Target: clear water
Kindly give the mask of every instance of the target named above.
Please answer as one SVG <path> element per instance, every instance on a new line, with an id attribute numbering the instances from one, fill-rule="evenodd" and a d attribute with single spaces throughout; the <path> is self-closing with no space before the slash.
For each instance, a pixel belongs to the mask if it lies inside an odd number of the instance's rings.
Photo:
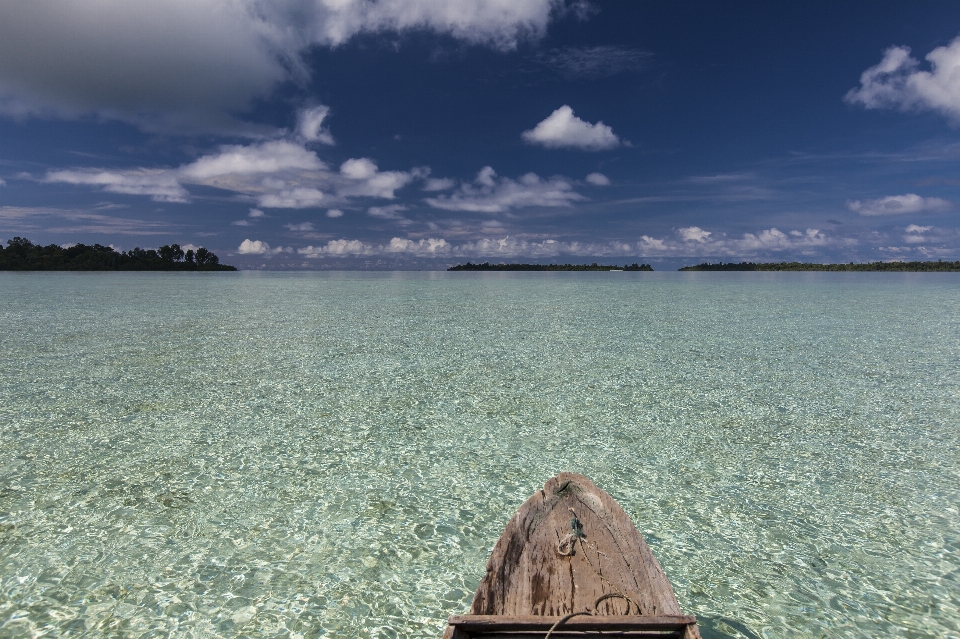
<path id="1" fill-rule="evenodd" d="M 446 615 L 466 610 L 493 544 L 515 508 L 557 470 L 582 471 L 618 499 L 645 535 L 675 587 L 683 610 L 699 616 L 704 637 L 960 637 L 960 278 L 952 274 L 699 274 L 695 273 L 477 274 L 6 274 L 0 284 L 0 636 L 137 636 L 439 637 Z"/>

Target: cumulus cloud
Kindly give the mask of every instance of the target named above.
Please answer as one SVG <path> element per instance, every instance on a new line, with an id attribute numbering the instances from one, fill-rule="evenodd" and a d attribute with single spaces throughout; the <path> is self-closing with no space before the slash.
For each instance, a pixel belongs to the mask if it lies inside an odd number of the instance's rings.
<path id="1" fill-rule="evenodd" d="M 427 175 L 428 169 L 416 168 L 406 171 L 381 171 L 370 158 L 350 159 L 342 164 L 339 172 L 334 172 L 300 141 L 279 139 L 243 145 L 223 145 L 216 151 L 178 168 L 154 169 L 137 168 L 121 170 L 99 169 L 58 170 L 48 172 L 44 181 L 97 187 L 109 192 L 151 196 L 155 201 L 186 202 L 190 199 L 186 185 L 201 185 L 231 191 L 254 200 L 258 206 L 266 208 L 309 208 L 340 203 L 350 198 L 359 197 L 395 199 L 397 190 Z"/>
<path id="2" fill-rule="evenodd" d="M 340 174 L 347 179 L 338 187 L 338 193 L 343 196 L 350 197 L 357 197 L 361 196 L 394 199 L 396 190 L 402 188 L 418 177 L 425 177 L 426 169 L 414 169 L 410 171 L 380 171 L 375 163 L 368 158 L 348 159 L 341 165 Z"/>
<path id="3" fill-rule="evenodd" d="M 338 218 L 343 216 L 343 211 L 339 209 L 330 209 L 326 212 L 326 216 L 330 218 Z"/>
<path id="4" fill-rule="evenodd" d="M 299 54 L 313 45 L 338 46 L 357 34 L 426 29 L 472 43 L 510 50 L 523 38 L 540 38 L 552 18 L 565 10 L 566 0 L 462 0 L 455 2 L 416 0 L 263 3 L 256 0 L 91 0 L 66 4 L 53 0 L 0 3 L 0 113 L 70 117 L 86 113 L 133 122 L 149 129 L 236 129 L 239 124 L 230 114 L 247 111 L 255 98 L 267 97 L 282 80 L 305 80 L 308 74 Z"/>
<path id="5" fill-rule="evenodd" d="M 318 142 L 324 144 L 331 145 L 335 144 L 334 139 L 328 129 L 322 127 L 323 122 L 329 114 L 330 110 L 327 106 L 320 105 L 315 107 L 304 109 L 299 112 L 297 130 L 302 139 L 308 142 Z"/>
<path id="6" fill-rule="evenodd" d="M 376 247 L 358 240 L 352 240 L 341 239 L 328 241 L 325 246 L 308 246 L 297 250 L 297 253 L 309 258 L 354 256 L 371 255 L 375 253 Z"/>
<path id="7" fill-rule="evenodd" d="M 342 164 L 340 170 L 341 174 L 350 179 L 355 180 L 361 180 L 370 178 L 378 172 L 378 168 L 376 164 L 368 158 L 360 158 L 358 159 L 349 159 Z"/>
<path id="8" fill-rule="evenodd" d="M 455 245 L 442 238 L 412 239 L 394 237 L 385 245 L 345 239 L 328 241 L 326 245 L 305 247 L 297 250 L 298 254 L 311 258 L 333 258 L 357 256 L 389 256 L 408 255 L 420 257 L 446 257 L 499 259 L 514 258 L 519 256 L 534 257 L 552 257 L 565 254 L 582 256 L 625 255 L 635 252 L 636 246 L 625 242 L 610 242 L 594 243 L 573 241 L 567 242 L 550 239 L 535 241 L 507 236 L 500 238 L 486 238 Z"/>
<path id="9" fill-rule="evenodd" d="M 281 253 L 288 253 L 292 252 L 292 248 L 286 248 L 282 247 L 271 248 L 268 243 L 258 240 L 252 241 L 246 238 L 238 247 L 237 252 L 242 255 L 260 255 L 268 257 Z"/>
<path id="10" fill-rule="evenodd" d="M 422 256 L 437 256 L 449 254 L 451 247 L 444 239 L 421 239 L 417 241 L 395 237 L 391 239 L 390 243 L 386 245 L 385 252 L 390 253 L 407 253 Z"/>
<path id="11" fill-rule="evenodd" d="M 830 250 L 849 250 L 857 245 L 857 239 L 829 235 L 815 228 L 783 231 L 774 227 L 732 237 L 720 231 L 708 231 L 694 227 L 686 227 L 662 238 L 643 234 L 637 241 L 583 241 L 546 238 L 527 238 L 508 235 L 486 236 L 456 244 L 442 237 L 422 238 L 407 238 L 395 237 L 385 243 L 343 238 L 329 241 L 325 244 L 297 249 L 298 255 L 313 259 L 327 258 L 413 256 L 422 258 L 437 257 L 478 260 L 536 259 L 595 258 L 626 258 L 637 261 L 653 257 L 667 257 L 755 259 L 766 257 L 776 259 L 780 255 L 821 255 Z M 907 231 L 908 243 L 927 242 L 930 238 L 924 235 L 931 227 L 911 226 Z M 486 231 L 500 234 L 503 228 L 486 226 Z M 262 249 L 265 253 L 272 250 L 268 246 Z"/>
<path id="12" fill-rule="evenodd" d="M 298 254 L 311 259 L 330 257 L 334 258 L 379 255 L 409 255 L 423 257 L 434 257 L 445 256 L 451 254 L 452 246 L 444 239 L 437 239 L 433 238 L 414 240 L 403 238 L 395 237 L 385 244 L 376 244 L 355 240 L 340 239 L 328 241 L 325 245 L 317 246 L 310 246 L 297 250 Z"/>
<path id="13" fill-rule="evenodd" d="M 784 232 L 774 227 L 753 233 L 745 233 L 738 237 L 732 237 L 723 233 L 708 231 L 698 227 L 677 228 L 677 240 L 669 237 L 659 238 L 643 235 L 637 246 L 638 251 L 644 255 L 683 256 L 729 256 L 741 259 L 748 256 L 771 255 L 788 251 L 792 252 L 809 253 L 828 248 L 850 248 L 857 242 L 848 238 L 830 237 L 814 228 Z"/>
<path id="14" fill-rule="evenodd" d="M 933 226 L 922 226 L 914 224 L 910 224 L 905 229 L 904 241 L 909 244 L 919 244 L 931 242 L 934 238 L 924 235 L 926 233 L 932 230 Z"/>
<path id="15" fill-rule="evenodd" d="M 685 241 L 705 242 L 712 233 L 695 226 L 678 229 L 678 232 Z"/>
<path id="16" fill-rule="evenodd" d="M 930 110 L 940 112 L 960 124 L 960 36 L 947 45 L 935 48 L 925 58 L 930 64 L 930 71 L 919 69 L 920 62 L 910 55 L 910 47 L 895 46 L 886 50 L 880 63 L 866 70 L 861 75 L 859 88 L 851 89 L 845 96 L 845 101 L 852 104 L 859 104 L 868 109 L 893 108 L 904 110 Z"/>
<path id="17" fill-rule="evenodd" d="M 940 198 L 930 197 L 922 197 L 916 194 L 907 194 L 903 195 L 891 196 L 869 200 L 856 200 L 847 202 L 848 209 L 865 216 L 876 216 L 923 213 L 928 212 L 940 212 L 949 209 L 951 205 L 949 201 Z"/>
<path id="18" fill-rule="evenodd" d="M 431 207 L 447 210 L 492 213 L 498 213 L 517 208 L 537 206 L 546 207 L 559 207 L 570 206 L 573 201 L 585 200 L 583 196 L 573 191 L 573 185 L 564 178 L 556 177 L 548 179 L 543 179 L 533 173 L 528 173 L 515 180 L 508 178 L 499 178 L 492 167 L 486 166 L 478 174 L 473 184 L 464 184 L 454 193 L 425 199 Z"/>
<path id="19" fill-rule="evenodd" d="M 255 208 L 251 208 L 248 213 L 248 217 L 253 218 L 258 218 L 266 216 L 263 211 Z"/>
<path id="20" fill-rule="evenodd" d="M 620 146 L 621 142 L 618 136 L 612 132 L 612 128 L 600 122 L 592 124 L 575 116 L 571 107 L 563 105 L 542 121 L 533 129 L 522 133 L 521 138 L 528 143 L 541 145 L 550 148 L 574 148 L 590 151 L 608 150 Z"/>
<path id="21" fill-rule="evenodd" d="M 598 172 L 594 172 L 587 175 L 585 179 L 589 183 L 596 186 L 607 186 L 611 183 L 609 179 L 604 175 Z"/>
<path id="22" fill-rule="evenodd" d="M 179 169 L 178 173 L 185 179 L 196 182 L 216 186 L 216 179 L 227 176 L 274 173 L 286 170 L 301 170 L 314 171 L 326 168 L 316 154 L 293 142 L 278 140 L 250 145 L 226 145 L 221 147 L 218 153 L 202 157 L 196 161 Z"/>

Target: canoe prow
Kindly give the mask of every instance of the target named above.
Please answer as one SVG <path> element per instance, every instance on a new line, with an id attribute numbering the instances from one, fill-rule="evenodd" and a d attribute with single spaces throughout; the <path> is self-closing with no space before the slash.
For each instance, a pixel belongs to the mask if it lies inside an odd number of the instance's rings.
<path id="1" fill-rule="evenodd" d="M 581 474 L 561 473 L 528 499 L 511 518 L 488 560 L 486 573 L 474 596 L 469 615 L 450 617 L 444 639 L 463 639 L 483 637 L 543 637 L 552 631 L 551 637 L 576 636 L 588 631 L 604 631 L 604 636 L 669 637 L 699 638 L 695 617 L 684 616 L 668 579 L 637 528 L 615 500 Z"/>

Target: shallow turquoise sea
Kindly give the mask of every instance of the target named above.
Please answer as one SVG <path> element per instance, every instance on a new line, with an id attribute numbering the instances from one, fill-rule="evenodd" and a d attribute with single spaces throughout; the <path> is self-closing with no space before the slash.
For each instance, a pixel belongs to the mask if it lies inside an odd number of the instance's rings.
<path id="1" fill-rule="evenodd" d="M 0 274 L 0 637 L 440 637 L 446 616 L 466 610 L 493 545 L 514 510 L 557 471 L 582 471 L 618 500 L 643 533 L 671 579 L 683 609 L 699 617 L 704 637 L 960 637 L 960 278 L 955 274 L 835 273 L 241 273 L 229 274 Z"/>

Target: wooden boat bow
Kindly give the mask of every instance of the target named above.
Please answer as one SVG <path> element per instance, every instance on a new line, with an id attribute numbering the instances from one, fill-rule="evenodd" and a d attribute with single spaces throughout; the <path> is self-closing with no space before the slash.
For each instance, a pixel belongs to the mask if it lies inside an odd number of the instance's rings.
<path id="1" fill-rule="evenodd" d="M 638 530 L 617 502 L 582 474 L 560 473 L 529 498 L 512 517 L 489 557 L 485 575 L 474 596 L 469 615 L 450 616 L 444 639 L 504 638 L 581 636 L 600 632 L 609 637 L 678 637 L 700 639 L 694 616 L 684 616 L 667 577 Z"/>

